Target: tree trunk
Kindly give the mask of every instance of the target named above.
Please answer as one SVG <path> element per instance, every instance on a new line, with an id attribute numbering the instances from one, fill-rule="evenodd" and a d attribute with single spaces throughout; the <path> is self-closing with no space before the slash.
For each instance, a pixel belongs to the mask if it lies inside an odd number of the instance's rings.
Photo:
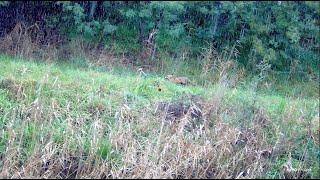
<path id="1" fill-rule="evenodd" d="M 97 5 L 97 1 L 91 1 L 90 4 L 90 9 L 89 18 L 92 19 L 93 19 L 96 9 Z"/>
<path id="2" fill-rule="evenodd" d="M 155 56 L 156 52 L 156 45 L 155 41 L 153 47 L 152 52 L 151 61 L 154 61 Z"/>
<path id="3" fill-rule="evenodd" d="M 16 20 L 15 18 L 16 23 L 19 22 L 24 21 L 24 18 L 22 14 L 23 14 L 24 8 L 24 4 L 23 2 L 16 2 L 15 14 Z M 19 4 L 21 3 L 21 5 Z"/>
<path id="4" fill-rule="evenodd" d="M 143 23 L 142 20 L 139 20 L 139 43 L 143 43 L 144 37 L 143 27 Z"/>
<path id="5" fill-rule="evenodd" d="M 216 15 L 212 16 L 213 26 L 213 37 L 216 35 L 217 29 L 218 24 L 220 15 L 220 4 L 216 5 L 218 6 L 217 12 L 218 11 Z"/>

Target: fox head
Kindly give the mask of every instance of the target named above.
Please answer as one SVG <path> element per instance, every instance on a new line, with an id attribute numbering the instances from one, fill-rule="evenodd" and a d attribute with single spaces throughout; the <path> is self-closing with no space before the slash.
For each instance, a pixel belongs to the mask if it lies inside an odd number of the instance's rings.
<path id="1" fill-rule="evenodd" d="M 165 79 L 168 79 L 166 80 L 173 78 L 175 76 L 171 75 L 167 75 L 166 77 L 165 75 Z"/>

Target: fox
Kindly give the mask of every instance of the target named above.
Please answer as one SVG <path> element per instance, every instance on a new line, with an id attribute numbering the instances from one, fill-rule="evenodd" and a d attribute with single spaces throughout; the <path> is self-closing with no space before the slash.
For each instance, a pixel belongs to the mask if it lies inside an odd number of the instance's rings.
<path id="1" fill-rule="evenodd" d="M 164 78 L 172 82 L 177 84 L 186 85 L 191 84 L 191 81 L 186 77 L 178 77 L 174 75 L 168 75 Z"/>

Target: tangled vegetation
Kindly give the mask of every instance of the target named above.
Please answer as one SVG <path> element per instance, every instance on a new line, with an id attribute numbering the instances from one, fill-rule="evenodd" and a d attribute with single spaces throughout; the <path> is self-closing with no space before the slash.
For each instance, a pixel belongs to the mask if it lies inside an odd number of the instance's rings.
<path id="1" fill-rule="evenodd" d="M 0 178 L 239 178 L 320 178 L 319 73 L 319 2 L 184 2 L 138 1 L 134 2 L 94 1 L 48 1 L 42 2 L 0 1 Z"/>

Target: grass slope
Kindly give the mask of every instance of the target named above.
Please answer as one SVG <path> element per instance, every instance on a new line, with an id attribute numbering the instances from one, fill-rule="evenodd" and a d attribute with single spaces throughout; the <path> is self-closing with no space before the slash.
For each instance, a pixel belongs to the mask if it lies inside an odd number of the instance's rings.
<path id="1" fill-rule="evenodd" d="M 319 178 L 319 162 L 320 158 L 319 137 L 319 99 L 315 97 L 292 96 L 262 91 L 256 91 L 251 88 L 230 88 L 215 84 L 207 88 L 198 86 L 179 86 L 167 81 L 162 77 L 151 75 L 142 78 L 137 71 L 108 71 L 102 72 L 92 68 L 80 68 L 70 64 L 48 64 L 31 61 L 24 61 L 0 55 L 0 128 L 0 178 L 29 178 L 33 177 L 50 178 L 165 178 L 232 178 L 241 177 L 256 178 L 260 177 L 273 178 L 283 178 L 285 173 L 282 166 L 290 164 L 291 169 L 304 169 L 312 178 Z M 159 101 L 171 101 L 184 97 L 185 94 L 199 95 L 205 99 L 203 111 L 204 120 L 190 132 L 184 128 L 193 120 L 186 116 L 173 125 L 165 125 L 162 116 L 154 114 L 154 104 Z M 297 172 L 293 177 L 298 177 Z"/>

